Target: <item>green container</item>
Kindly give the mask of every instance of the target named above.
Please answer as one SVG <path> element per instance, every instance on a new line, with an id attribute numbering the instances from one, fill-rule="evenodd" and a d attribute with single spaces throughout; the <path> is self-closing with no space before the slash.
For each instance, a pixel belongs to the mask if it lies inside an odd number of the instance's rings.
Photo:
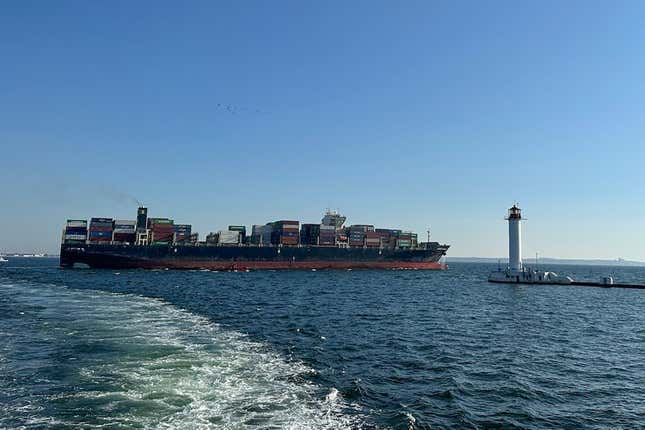
<path id="1" fill-rule="evenodd" d="M 149 218 L 150 223 L 153 224 L 173 224 L 174 222 L 173 220 L 165 218 Z"/>

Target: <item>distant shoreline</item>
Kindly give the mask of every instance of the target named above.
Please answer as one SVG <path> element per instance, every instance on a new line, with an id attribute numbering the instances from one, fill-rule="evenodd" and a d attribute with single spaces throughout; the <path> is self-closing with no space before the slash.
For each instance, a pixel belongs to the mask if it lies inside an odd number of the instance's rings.
<path id="1" fill-rule="evenodd" d="M 541 258 L 537 261 L 539 265 L 578 265 L 601 266 L 639 267 L 645 266 L 645 262 L 626 260 L 606 260 L 600 259 L 596 260 L 590 259 L 568 259 L 546 258 Z M 472 257 L 452 257 L 448 254 L 447 259 L 447 263 L 454 262 L 475 263 L 498 264 L 498 263 L 506 264 L 508 258 L 494 258 Z M 535 260 L 529 258 L 523 260 L 525 265 L 531 266 L 535 264 Z"/>

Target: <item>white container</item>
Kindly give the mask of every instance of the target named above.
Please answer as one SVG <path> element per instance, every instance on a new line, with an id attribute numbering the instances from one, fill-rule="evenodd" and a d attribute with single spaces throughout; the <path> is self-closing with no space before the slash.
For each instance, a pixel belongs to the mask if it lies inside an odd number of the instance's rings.
<path id="1" fill-rule="evenodd" d="M 88 224 L 87 221 L 83 221 L 77 220 L 79 221 L 68 221 L 66 224 L 67 227 L 78 228 L 83 228 L 87 227 Z"/>
<path id="2" fill-rule="evenodd" d="M 67 233 L 64 237 L 65 240 L 85 240 L 88 238 L 84 235 L 68 234 Z"/>
<path id="3" fill-rule="evenodd" d="M 218 243 L 223 244 L 235 244 L 239 243 L 240 232 L 238 231 L 231 231 L 225 230 L 227 231 L 220 231 L 219 234 L 219 239 Z"/>
<path id="4" fill-rule="evenodd" d="M 130 220 L 116 220 L 115 222 L 114 220 L 114 225 L 133 226 L 133 227 L 136 226 L 136 221 Z"/>

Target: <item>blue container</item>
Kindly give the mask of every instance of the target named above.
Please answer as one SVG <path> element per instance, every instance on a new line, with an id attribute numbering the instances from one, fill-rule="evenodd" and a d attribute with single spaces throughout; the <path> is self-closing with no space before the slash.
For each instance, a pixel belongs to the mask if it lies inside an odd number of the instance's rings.
<path id="1" fill-rule="evenodd" d="M 112 237 L 112 232 L 100 231 L 90 231 L 90 237 L 110 238 Z"/>
<path id="2" fill-rule="evenodd" d="M 85 235 L 87 234 L 87 230 L 86 228 L 76 227 L 67 227 L 65 230 L 65 234 L 80 235 Z"/>

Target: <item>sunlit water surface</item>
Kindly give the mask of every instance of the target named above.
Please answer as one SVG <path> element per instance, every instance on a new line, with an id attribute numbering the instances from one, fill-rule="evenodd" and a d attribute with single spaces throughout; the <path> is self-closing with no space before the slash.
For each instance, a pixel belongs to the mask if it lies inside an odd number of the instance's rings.
<path id="1" fill-rule="evenodd" d="M 452 264 L 449 271 L 347 271 L 230 273 L 226 272 L 58 270 L 57 260 L 31 258 L 0 263 L 0 428 L 256 428 L 260 429 L 425 428 L 521 428 L 525 429 L 644 428 L 645 420 L 645 291 L 557 286 L 515 286 L 485 283 L 490 266 L 482 264 Z M 595 281 L 607 273 L 624 282 L 645 282 L 645 269 L 559 266 L 556 271 Z"/>

